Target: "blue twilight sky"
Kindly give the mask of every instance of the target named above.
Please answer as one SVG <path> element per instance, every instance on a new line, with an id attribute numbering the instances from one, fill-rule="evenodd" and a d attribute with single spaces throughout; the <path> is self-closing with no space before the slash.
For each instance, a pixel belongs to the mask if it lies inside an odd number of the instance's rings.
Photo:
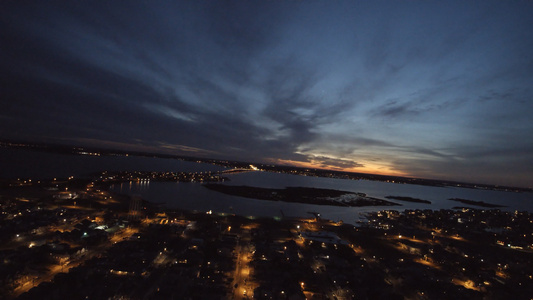
<path id="1" fill-rule="evenodd" d="M 0 1 L 0 138 L 55 142 L 262 162 L 269 162 L 362 172 L 524 186 L 533 186 L 533 1 L 154 1 L 7 1 Z"/>

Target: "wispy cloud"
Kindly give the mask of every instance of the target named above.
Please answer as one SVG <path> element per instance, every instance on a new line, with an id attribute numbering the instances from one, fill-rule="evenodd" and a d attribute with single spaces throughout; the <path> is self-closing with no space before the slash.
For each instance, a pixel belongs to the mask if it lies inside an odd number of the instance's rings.
<path id="1" fill-rule="evenodd" d="M 526 183 L 525 174 L 533 175 L 520 166 L 531 166 L 530 145 L 523 140 L 532 140 L 533 90 L 529 87 L 533 76 L 533 8 L 530 3 L 485 2 L 481 4 L 454 2 L 398 3 L 364 2 L 338 1 L 334 3 L 289 1 L 244 2 L 216 2 L 132 1 L 125 10 L 122 4 L 111 2 L 84 3 L 3 1 L 0 7 L 0 80 L 0 138 L 68 139 L 86 143 L 190 153 L 233 159 L 288 162 L 319 167 L 446 178 L 485 176 L 488 180 Z M 496 172 L 507 161 L 518 170 L 515 176 Z"/>

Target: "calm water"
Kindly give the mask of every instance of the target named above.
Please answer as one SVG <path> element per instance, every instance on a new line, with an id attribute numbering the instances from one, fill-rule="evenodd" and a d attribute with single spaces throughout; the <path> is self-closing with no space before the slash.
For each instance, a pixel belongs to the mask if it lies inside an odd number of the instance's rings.
<path id="1" fill-rule="evenodd" d="M 446 200 L 450 198 L 461 198 L 508 206 L 504 210 L 516 210 L 533 212 L 533 193 L 516 193 L 446 187 L 448 188 L 401 184 L 362 180 L 352 180 L 311 177 L 265 172 L 250 172 L 228 175 L 231 180 L 224 183 L 231 185 L 244 185 L 269 188 L 300 187 L 310 187 L 334 189 L 365 193 L 372 197 L 383 198 L 389 195 L 406 196 L 428 200 L 433 204 L 412 203 L 396 200 L 389 200 L 403 205 L 401 206 L 377 207 L 339 207 L 257 200 L 227 195 L 206 189 L 199 183 L 181 183 L 159 182 L 123 184 L 113 186 L 112 191 L 138 195 L 151 202 L 163 203 L 168 207 L 188 210 L 222 212 L 250 216 L 288 216 L 305 217 L 312 216 L 307 212 L 319 212 L 325 218 L 352 223 L 360 219 L 361 213 L 386 209 L 449 209 L 455 206 L 469 206 L 458 202 Z M 76 176 L 86 176 L 92 173 L 106 170 L 113 171 L 182 171 L 186 172 L 215 171 L 223 170 L 223 167 L 207 164 L 202 164 L 171 159 L 126 156 L 88 156 L 59 154 L 27 150 L 0 148 L 0 178 L 46 178 Z"/>
<path id="2" fill-rule="evenodd" d="M 362 213 L 386 209 L 402 210 L 407 209 L 450 209 L 456 206 L 475 207 L 446 199 L 453 198 L 461 198 L 509 206 L 501 210 L 523 210 L 533 212 L 533 193 L 516 193 L 458 188 L 448 188 L 401 184 L 361 180 L 352 180 L 311 177 L 265 172 L 249 172 L 227 176 L 232 180 L 224 183 L 231 185 L 245 185 L 269 188 L 280 188 L 291 186 L 325 188 L 367 193 L 371 197 L 382 198 L 389 195 L 406 196 L 428 200 L 433 204 L 414 203 L 396 200 L 389 200 L 403 205 L 400 206 L 379 207 L 375 206 L 365 207 L 345 207 L 327 206 L 257 200 L 227 195 L 206 189 L 199 183 L 181 183 L 153 182 L 141 184 L 137 183 L 116 185 L 112 189 L 117 192 L 129 194 L 136 194 L 149 201 L 158 202 L 164 202 L 167 207 L 201 211 L 209 211 L 231 213 L 248 216 L 284 216 L 307 217 L 312 216 L 307 212 L 319 212 L 324 218 L 351 223 L 361 219 Z"/>

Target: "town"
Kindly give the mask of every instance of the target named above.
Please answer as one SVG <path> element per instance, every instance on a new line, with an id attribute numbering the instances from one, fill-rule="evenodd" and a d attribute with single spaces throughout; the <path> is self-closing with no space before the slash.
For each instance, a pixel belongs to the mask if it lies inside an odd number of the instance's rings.
<path id="1" fill-rule="evenodd" d="M 367 221 L 357 224 L 345 224 L 320 218 L 319 214 L 309 218 L 253 218 L 213 212 L 191 212 L 166 209 L 138 198 L 111 193 L 106 188 L 118 180 L 144 180 L 151 179 L 191 181 L 220 181 L 219 175 L 187 173 L 178 174 L 129 172 L 117 173 L 104 172 L 91 180 L 72 178 L 45 180 L 20 179 L 2 182 L 0 225 L 0 293 L 8 299 L 193 299 L 368 299 L 377 298 L 398 299 L 471 298 L 507 298 L 520 299 L 533 294 L 533 217 L 530 213 L 460 208 L 453 210 L 407 210 L 403 212 L 388 210 L 367 214 Z"/>

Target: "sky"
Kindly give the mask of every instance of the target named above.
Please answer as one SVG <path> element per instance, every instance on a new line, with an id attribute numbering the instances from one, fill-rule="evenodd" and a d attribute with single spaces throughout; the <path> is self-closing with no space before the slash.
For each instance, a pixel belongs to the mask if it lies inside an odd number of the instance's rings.
<path id="1" fill-rule="evenodd" d="M 533 1 L 312 1 L 296 0 L 274 1 L 13 1 L 0 1 L 0 138 L 112 148 L 360 172 L 529 187 L 533 185 Z"/>

